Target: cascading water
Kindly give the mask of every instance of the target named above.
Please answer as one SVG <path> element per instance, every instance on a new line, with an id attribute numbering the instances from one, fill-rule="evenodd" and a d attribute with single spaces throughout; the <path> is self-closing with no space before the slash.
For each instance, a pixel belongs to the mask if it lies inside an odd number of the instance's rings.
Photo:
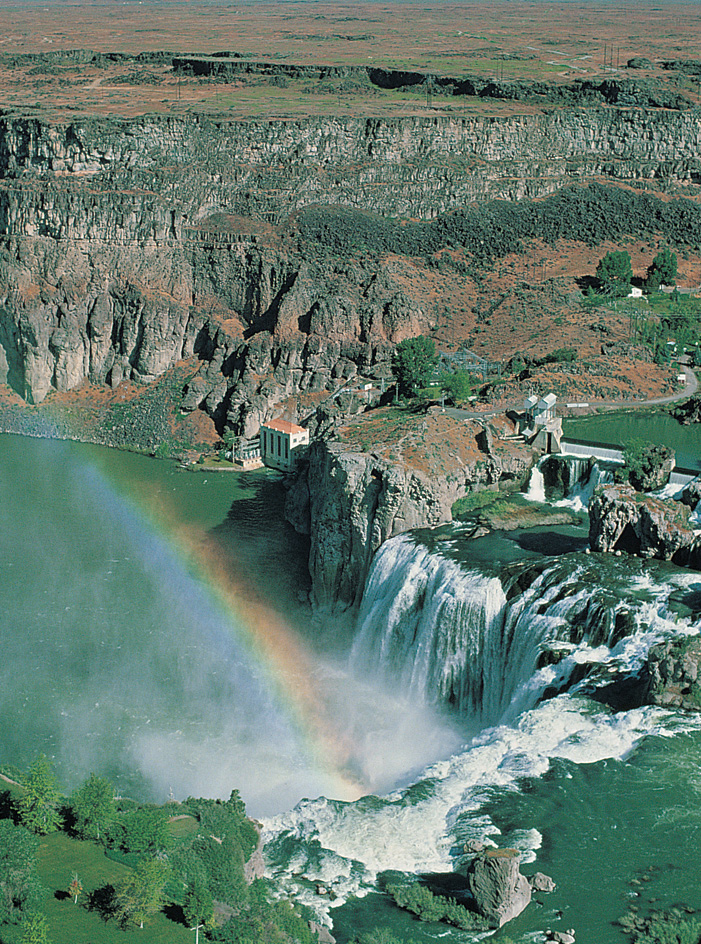
<path id="1" fill-rule="evenodd" d="M 586 510 L 596 487 L 613 482 L 613 471 L 601 461 L 593 461 L 590 457 L 568 455 L 544 456 L 532 470 L 528 486 L 523 496 L 528 500 L 542 503 L 550 501 L 557 506 L 565 506 L 577 511 Z M 555 483 L 550 482 L 544 472 L 550 464 L 558 467 Z"/>
<path id="2" fill-rule="evenodd" d="M 424 703 L 450 706 L 479 725 L 494 724 L 517 715 L 533 704 L 545 688 L 563 684 L 575 662 L 563 659 L 558 671 L 535 673 L 540 654 L 557 641 L 576 646 L 606 646 L 616 640 L 616 615 L 622 604 L 611 598 L 586 572 L 584 564 L 552 564 L 545 572 L 529 576 L 530 586 L 508 600 L 501 579 L 465 567 L 432 550 L 406 534 L 385 543 L 377 555 L 368 579 L 358 619 L 358 632 L 350 661 L 355 672 L 375 672 L 385 681 Z"/>
<path id="3" fill-rule="evenodd" d="M 643 708 L 615 713 L 585 694 L 640 669 L 650 645 L 664 637 L 699 631 L 693 622 L 679 619 L 666 607 L 670 592 L 692 588 L 698 575 L 662 571 L 656 579 L 648 563 L 633 559 L 611 559 L 579 553 L 560 558 L 535 558 L 486 574 L 455 560 L 455 541 L 423 543 L 419 537 L 404 535 L 386 542 L 376 556 L 365 589 L 350 663 L 353 671 L 407 697 L 408 701 L 432 704 L 462 721 L 463 745 L 411 777 L 411 782 L 384 797 L 370 796 L 351 804 L 324 799 L 306 801 L 266 824 L 264 835 L 269 866 L 284 888 L 330 920 L 330 909 L 373 889 L 379 873 L 390 869 L 409 872 L 450 872 L 459 864 L 463 845 L 468 839 L 490 840 L 499 830 L 484 806 L 497 790 L 513 791 L 523 777 L 541 778 L 558 758 L 578 765 L 625 757 L 646 735 L 678 731 L 680 722 L 656 708 Z M 511 831 L 507 840 L 532 862 L 543 839 L 538 829 Z M 314 891 L 317 882 L 329 889 L 333 898 L 320 898 Z"/>
<path id="4" fill-rule="evenodd" d="M 368 579 L 358 621 L 359 630 L 352 652 L 352 664 L 357 671 L 378 667 L 384 678 L 391 678 L 412 698 L 418 698 L 424 703 L 445 702 L 481 719 L 497 717 L 511 692 L 503 682 L 509 674 L 499 649 L 503 631 L 506 600 L 500 580 L 464 570 L 450 560 L 434 554 L 408 537 L 400 537 L 386 543 L 378 554 Z"/>

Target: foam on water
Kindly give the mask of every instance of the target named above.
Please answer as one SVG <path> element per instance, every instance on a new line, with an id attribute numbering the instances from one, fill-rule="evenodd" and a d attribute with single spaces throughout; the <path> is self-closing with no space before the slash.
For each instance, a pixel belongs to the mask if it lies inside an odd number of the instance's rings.
<path id="1" fill-rule="evenodd" d="M 485 680 L 485 704 L 475 705 L 471 685 L 448 689 L 469 693 L 462 706 L 465 737 L 459 748 L 427 765 L 411 784 L 381 797 L 368 796 L 352 804 L 313 799 L 266 823 L 264 832 L 270 868 L 290 894 L 300 897 L 325 917 L 351 895 L 365 895 L 382 871 L 429 872 L 453 871 L 466 839 L 495 840 L 499 831 L 482 809 L 497 790 L 516 791 L 522 778 L 543 777 L 556 757 L 579 765 L 624 758 L 647 735 L 673 733 L 683 727 L 675 715 L 652 707 L 613 713 L 577 691 L 592 686 L 590 673 L 571 692 L 537 703 L 544 691 L 562 688 L 578 664 L 598 665 L 621 676 L 639 670 L 651 645 L 665 637 L 698 632 L 698 626 L 667 611 L 669 592 L 699 582 L 694 574 L 654 575 L 615 561 L 607 575 L 598 571 L 608 563 L 585 555 L 546 567 L 527 588 L 508 601 L 493 578 L 471 572 L 406 536 L 387 542 L 376 557 L 362 604 L 353 663 L 356 667 L 374 664 L 384 670 L 386 680 L 405 678 L 410 692 L 417 662 L 422 662 L 421 680 L 436 674 L 424 661 L 434 657 L 443 667 L 450 653 L 463 655 L 460 671 Z M 618 610 L 629 607 L 635 630 L 612 645 L 590 643 L 589 633 L 612 635 Z M 509 838 L 531 861 L 541 843 L 539 832 L 526 828 Z M 564 655 L 557 663 L 536 668 L 537 654 L 543 644 L 555 643 Z M 470 720 L 484 719 L 487 704 L 492 726 L 470 735 Z M 335 900 L 315 895 L 316 881 L 330 888 Z M 422 698 L 441 689 L 422 684 L 415 690 Z M 584 633 L 576 644 L 566 640 L 572 626 Z M 630 600 L 618 592 L 617 584 L 628 587 Z M 600 580 L 609 583 L 615 574 L 619 583 L 599 588 Z M 701 726 L 699 719 L 683 723 Z"/>
<path id="2" fill-rule="evenodd" d="M 614 714 L 594 707 L 588 699 L 564 695 L 548 701 L 525 713 L 516 724 L 499 726 L 481 732 L 453 756 L 428 766 L 414 786 L 383 798 L 371 797 L 345 805 L 323 799 L 302 802 L 293 810 L 265 822 L 263 835 L 269 867 L 288 893 L 301 898 L 329 921 L 329 910 L 342 904 L 352 895 L 361 896 L 373 889 L 378 873 L 391 869 L 409 872 L 448 872 L 457 865 L 456 850 L 469 838 L 496 839 L 500 830 L 479 810 L 496 789 L 515 790 L 523 777 L 542 777 L 555 757 L 581 764 L 626 757 L 646 734 L 675 734 L 681 727 L 676 717 L 660 709 L 647 708 Z M 537 830 L 523 830 L 517 842 L 527 861 L 533 860 L 542 840 Z M 314 883 L 323 883 L 335 896 L 333 901 L 315 894 Z M 296 849 L 293 858 L 287 853 L 291 842 Z"/>

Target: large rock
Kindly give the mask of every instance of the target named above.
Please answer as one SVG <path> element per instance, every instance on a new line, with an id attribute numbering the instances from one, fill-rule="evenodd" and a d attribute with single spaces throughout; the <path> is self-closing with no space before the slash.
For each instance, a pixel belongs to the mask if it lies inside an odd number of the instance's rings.
<path id="1" fill-rule="evenodd" d="M 590 524 L 589 539 L 592 550 L 608 552 L 624 551 L 646 558 L 655 558 L 686 563 L 688 554 L 694 549 L 696 537 L 688 522 L 688 508 L 676 502 L 668 502 L 636 492 L 632 487 L 623 485 L 610 485 L 599 489 L 590 503 L 589 510 Z"/>
<path id="2" fill-rule="evenodd" d="M 632 463 L 626 458 L 626 465 L 629 483 L 638 491 L 647 492 L 661 488 L 667 484 L 675 464 L 676 459 L 674 451 L 666 445 L 660 444 L 645 444 L 636 454 Z"/>
<path id="3" fill-rule="evenodd" d="M 520 873 L 520 853 L 514 849 L 489 849 L 475 858 L 469 867 L 467 874 L 469 891 L 474 898 L 477 911 L 493 924 L 499 928 L 523 911 L 530 901 L 532 892 L 528 879 Z"/>
<path id="4" fill-rule="evenodd" d="M 688 400 L 672 408 L 671 413 L 682 425 L 689 425 L 701 422 L 701 395 L 695 394 Z"/>
<path id="5" fill-rule="evenodd" d="M 312 583 L 312 600 L 318 608 L 344 610 L 358 602 L 373 555 L 388 538 L 416 528 L 434 527 L 452 520 L 451 509 L 455 501 L 472 489 L 496 484 L 505 473 L 500 457 L 480 455 L 451 474 L 434 475 L 375 454 L 352 451 L 339 441 L 316 441 L 310 447 L 307 465 L 301 469 L 288 494 L 285 514 L 297 530 L 311 535 L 309 566 Z M 521 470 L 528 467 L 524 457 Z"/>
<path id="6" fill-rule="evenodd" d="M 679 497 L 680 501 L 691 508 L 694 509 L 701 499 L 701 476 L 697 476 L 685 485 Z"/>
<path id="7" fill-rule="evenodd" d="M 661 706 L 680 708 L 693 711 L 701 711 L 701 638 L 696 636 L 664 641 L 651 648 L 648 654 L 647 667 L 648 680 L 647 702 Z"/>

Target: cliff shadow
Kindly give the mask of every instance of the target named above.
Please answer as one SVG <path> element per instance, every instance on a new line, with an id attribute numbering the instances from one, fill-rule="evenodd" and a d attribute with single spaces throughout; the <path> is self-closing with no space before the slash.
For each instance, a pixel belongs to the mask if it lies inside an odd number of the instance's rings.
<path id="1" fill-rule="evenodd" d="M 305 625 L 309 623 L 308 596 L 312 585 L 308 568 L 310 537 L 298 533 L 284 517 L 286 493 L 281 475 L 265 471 L 242 473 L 242 486 L 250 486 L 243 495 L 232 502 L 225 520 L 210 530 L 209 534 L 215 540 L 238 587 L 243 594 L 270 606 L 286 618 Z"/>

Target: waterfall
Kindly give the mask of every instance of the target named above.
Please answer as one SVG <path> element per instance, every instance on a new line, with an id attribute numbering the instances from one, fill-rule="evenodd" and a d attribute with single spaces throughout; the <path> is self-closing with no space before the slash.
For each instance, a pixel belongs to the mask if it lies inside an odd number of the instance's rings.
<path id="1" fill-rule="evenodd" d="M 532 469 L 528 487 L 523 496 L 528 500 L 541 503 L 546 503 L 545 484 L 544 477 L 539 464 Z"/>
<path id="2" fill-rule="evenodd" d="M 438 702 L 480 715 L 493 715 L 504 700 L 504 666 L 498 651 L 503 628 L 506 598 L 500 581 L 468 570 L 416 543 L 407 535 L 386 542 L 378 553 L 367 582 L 358 620 L 359 629 L 351 656 L 352 663 L 358 668 L 376 668 L 411 698 L 425 703 Z"/>
<path id="3" fill-rule="evenodd" d="M 641 631 L 640 610 L 625 597 L 630 594 L 631 576 L 622 565 L 613 570 L 609 561 L 583 555 L 513 567 L 501 578 L 468 568 L 407 534 L 387 541 L 375 557 L 359 612 L 358 631 L 350 658 L 355 673 L 375 673 L 393 690 L 403 691 L 412 701 L 452 708 L 481 726 L 509 722 L 538 702 L 544 693 L 564 690 L 579 664 L 578 682 L 582 677 L 581 664 L 612 663 L 625 647 L 621 641 Z M 656 625 L 651 639 L 669 631 L 666 623 L 646 613 L 645 626 Z M 636 666 L 620 664 L 625 671 L 633 671 Z"/>
<path id="4" fill-rule="evenodd" d="M 563 455 L 547 455 L 540 459 L 537 465 L 532 469 L 528 487 L 523 496 L 528 500 L 543 503 L 551 501 L 553 505 L 570 507 L 577 512 L 587 508 L 595 489 L 600 485 L 613 482 L 613 475 L 610 469 L 604 467 L 600 461 L 592 461 L 591 457 Z M 555 482 L 551 481 L 553 476 L 546 477 L 543 470 L 548 466 L 556 466 Z M 559 495 L 561 500 L 552 500 Z"/>

